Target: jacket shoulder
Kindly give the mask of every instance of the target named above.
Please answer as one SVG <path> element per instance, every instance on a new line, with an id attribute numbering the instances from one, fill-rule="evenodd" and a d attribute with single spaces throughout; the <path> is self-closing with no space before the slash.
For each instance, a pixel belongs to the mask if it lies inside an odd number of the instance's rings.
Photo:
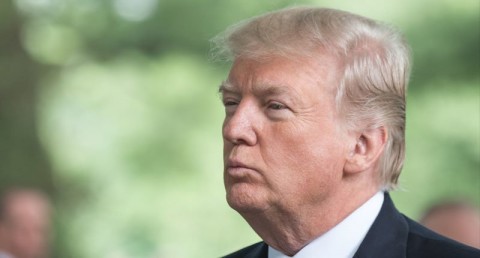
<path id="1" fill-rule="evenodd" d="M 406 219 L 409 225 L 409 231 L 407 245 L 407 257 L 438 258 L 480 258 L 480 250 L 462 244 L 438 234 L 428 229 L 414 221 L 406 217 Z"/>
<path id="2" fill-rule="evenodd" d="M 222 257 L 223 258 L 267 258 L 268 248 L 263 242 L 259 242 L 239 250 L 235 252 Z"/>

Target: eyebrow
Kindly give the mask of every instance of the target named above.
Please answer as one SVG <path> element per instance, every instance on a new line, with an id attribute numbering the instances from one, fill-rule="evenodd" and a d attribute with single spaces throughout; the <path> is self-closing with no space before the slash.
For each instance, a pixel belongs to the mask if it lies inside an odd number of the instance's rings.
<path id="1" fill-rule="evenodd" d="M 261 84 L 254 86 L 254 95 L 258 97 L 275 96 L 285 95 L 286 97 L 292 101 L 297 102 L 301 100 L 300 96 L 298 94 L 295 90 L 287 90 L 292 87 L 283 86 L 278 84 L 272 84 L 264 83 L 266 84 Z M 223 81 L 219 87 L 218 93 L 222 94 L 227 93 L 235 94 L 239 94 L 238 88 L 231 83 L 227 81 Z"/>
<path id="2" fill-rule="evenodd" d="M 219 87 L 218 91 L 221 95 L 222 94 L 225 92 L 237 92 L 236 88 L 234 85 L 227 81 L 222 81 L 222 82 Z"/>
<path id="3" fill-rule="evenodd" d="M 270 96 L 287 95 L 293 97 L 294 92 L 291 90 L 287 90 L 287 86 L 277 85 L 263 84 L 256 87 L 255 87 L 254 91 L 255 95 L 262 96 Z"/>

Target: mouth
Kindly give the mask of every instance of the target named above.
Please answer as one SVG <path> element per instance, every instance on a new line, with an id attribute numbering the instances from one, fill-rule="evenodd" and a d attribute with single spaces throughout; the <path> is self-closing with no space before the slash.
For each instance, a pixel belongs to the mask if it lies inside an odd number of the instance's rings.
<path id="1" fill-rule="evenodd" d="M 236 178 L 240 178 L 248 176 L 252 174 L 253 173 L 257 173 L 256 169 L 237 160 L 229 159 L 226 164 L 225 172 L 230 176 Z"/>

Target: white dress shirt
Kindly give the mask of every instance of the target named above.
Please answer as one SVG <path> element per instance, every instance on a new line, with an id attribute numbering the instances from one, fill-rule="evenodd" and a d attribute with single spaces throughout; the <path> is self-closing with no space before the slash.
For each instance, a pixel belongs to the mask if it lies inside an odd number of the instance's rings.
<path id="1" fill-rule="evenodd" d="M 292 257 L 296 258 L 352 258 L 362 242 L 379 213 L 384 200 L 383 192 L 379 192 L 371 198 L 342 221 L 334 227 L 305 246 L 299 252 Z M 269 246 L 268 251 L 268 258 L 288 258 L 290 257 Z"/>

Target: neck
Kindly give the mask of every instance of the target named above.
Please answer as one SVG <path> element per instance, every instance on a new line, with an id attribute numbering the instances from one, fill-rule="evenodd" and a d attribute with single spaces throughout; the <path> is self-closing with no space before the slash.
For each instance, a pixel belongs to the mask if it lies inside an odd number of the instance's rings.
<path id="1" fill-rule="evenodd" d="M 290 209 L 281 209 L 274 207 L 265 211 L 248 213 L 241 214 L 261 238 L 270 246 L 289 256 L 293 256 L 309 243 L 333 228 L 359 207 L 367 201 L 379 190 L 375 185 L 365 189 L 363 184 L 362 187 L 343 187 L 330 196 L 315 205 L 304 205 Z"/>

